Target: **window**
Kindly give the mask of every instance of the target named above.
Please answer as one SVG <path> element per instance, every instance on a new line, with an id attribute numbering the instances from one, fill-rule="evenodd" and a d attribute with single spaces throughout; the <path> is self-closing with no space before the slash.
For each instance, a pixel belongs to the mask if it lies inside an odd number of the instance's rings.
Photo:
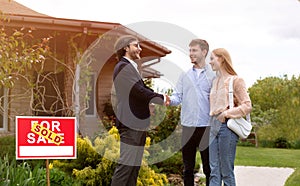
<path id="1" fill-rule="evenodd" d="M 96 108 L 95 107 L 95 74 L 93 74 L 92 76 L 91 74 L 90 88 L 90 92 L 89 90 L 88 95 L 89 99 L 87 105 L 88 103 L 88 109 L 86 111 L 86 115 L 89 116 L 93 116 L 97 115 L 95 113 Z"/>
<path id="2" fill-rule="evenodd" d="M 6 88 L 2 87 L 0 87 L 0 100 L 1 104 L 0 121 L 0 131 L 4 131 L 7 132 L 8 126 L 7 118 L 8 108 L 7 106 L 8 102 L 8 92 Z"/>
<path id="3" fill-rule="evenodd" d="M 33 108 L 35 108 L 34 113 L 34 115 L 39 116 L 64 116 L 65 114 L 64 101 L 64 93 L 63 95 L 64 87 L 64 73 L 62 72 L 54 74 L 50 72 L 45 72 L 44 74 L 40 74 L 43 80 L 44 81 L 40 80 L 38 82 L 38 88 L 34 90 L 35 95 L 36 95 L 34 102 Z M 36 73 L 36 78 L 38 78 L 38 76 Z"/>
<path id="4" fill-rule="evenodd" d="M 1 103 L 1 108 L 5 107 L 4 106 L 4 102 L 3 104 L 4 98 L 4 88 L 2 87 L 0 87 L 0 91 Z M 3 129 L 4 128 L 4 124 L 3 117 L 4 119 L 3 114 L 5 113 L 1 112 L 0 113 L 0 129 Z"/>

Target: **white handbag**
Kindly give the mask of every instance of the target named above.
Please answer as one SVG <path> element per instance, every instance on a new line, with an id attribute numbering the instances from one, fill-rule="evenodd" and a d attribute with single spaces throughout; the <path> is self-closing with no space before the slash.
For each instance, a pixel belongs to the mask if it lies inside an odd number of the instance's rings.
<path id="1" fill-rule="evenodd" d="M 252 128 L 250 117 L 250 114 L 247 114 L 246 117 L 247 120 L 246 121 L 243 117 L 239 118 L 230 118 L 227 122 L 227 127 L 237 134 L 240 138 L 244 139 L 248 137 L 251 132 Z M 229 84 L 229 107 L 232 108 L 234 107 L 233 96 L 233 77 L 231 77 Z"/>

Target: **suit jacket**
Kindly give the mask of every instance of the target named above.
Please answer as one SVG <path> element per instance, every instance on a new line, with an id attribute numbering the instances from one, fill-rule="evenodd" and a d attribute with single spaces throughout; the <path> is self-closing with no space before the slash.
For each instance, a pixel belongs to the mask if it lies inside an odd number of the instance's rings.
<path id="1" fill-rule="evenodd" d="M 115 65 L 113 76 L 114 85 L 116 93 L 117 101 L 116 110 L 116 125 L 118 128 L 127 127 L 137 129 L 145 129 L 149 126 L 150 122 L 150 114 L 149 105 L 150 103 L 163 104 L 164 102 L 163 100 L 164 98 L 162 94 L 155 93 L 154 91 L 145 85 L 140 75 L 131 63 L 127 59 L 123 58 Z"/>

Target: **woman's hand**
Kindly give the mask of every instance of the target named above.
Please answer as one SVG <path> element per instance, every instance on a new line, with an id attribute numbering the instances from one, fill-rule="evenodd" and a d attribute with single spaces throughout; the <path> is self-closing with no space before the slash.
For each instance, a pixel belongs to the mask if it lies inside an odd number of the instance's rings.
<path id="1" fill-rule="evenodd" d="M 217 116 L 217 119 L 222 123 L 224 123 L 226 118 L 226 111 L 223 112 Z"/>

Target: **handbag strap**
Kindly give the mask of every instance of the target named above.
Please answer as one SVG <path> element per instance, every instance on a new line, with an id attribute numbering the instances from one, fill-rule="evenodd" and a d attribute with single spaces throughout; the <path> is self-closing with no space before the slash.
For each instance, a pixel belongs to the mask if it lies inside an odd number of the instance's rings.
<path id="1" fill-rule="evenodd" d="M 233 76 L 231 76 L 229 83 L 229 108 L 233 108 L 234 107 L 233 94 Z"/>
<path id="2" fill-rule="evenodd" d="M 234 96 L 233 84 L 234 76 L 232 76 L 230 77 L 229 86 L 229 108 L 233 108 L 234 106 L 234 99 L 233 94 Z M 252 122 L 251 121 L 250 113 L 246 115 L 246 119 L 248 122 Z"/>

